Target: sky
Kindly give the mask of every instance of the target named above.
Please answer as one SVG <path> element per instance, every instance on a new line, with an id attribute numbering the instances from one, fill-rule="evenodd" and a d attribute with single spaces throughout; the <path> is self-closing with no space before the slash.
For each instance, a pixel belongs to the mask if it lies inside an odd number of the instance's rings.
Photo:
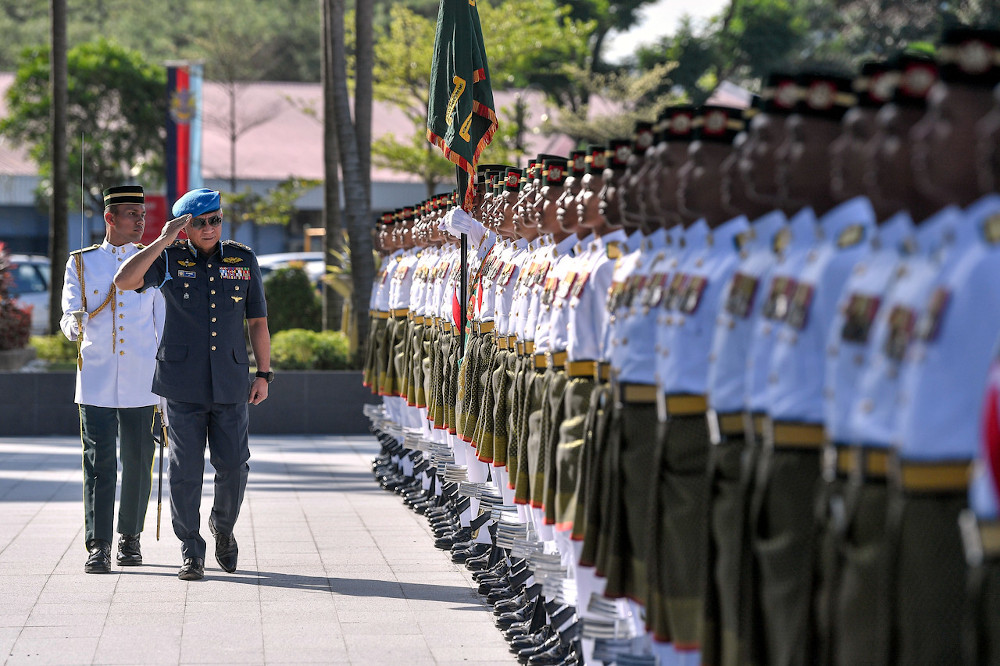
<path id="1" fill-rule="evenodd" d="M 638 26 L 625 33 L 614 33 L 607 41 L 604 56 L 607 62 L 617 62 L 634 52 L 639 45 L 655 42 L 661 36 L 673 34 L 682 16 L 686 14 L 696 18 L 706 18 L 719 13 L 728 5 L 728 0 L 659 0 L 641 10 L 642 18 Z"/>

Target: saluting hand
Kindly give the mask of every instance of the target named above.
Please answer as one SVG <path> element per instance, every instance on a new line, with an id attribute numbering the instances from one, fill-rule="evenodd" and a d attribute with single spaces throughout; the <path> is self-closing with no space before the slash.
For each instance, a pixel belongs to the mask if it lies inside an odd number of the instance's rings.
<path id="1" fill-rule="evenodd" d="M 268 384 L 266 379 L 258 377 L 259 378 L 255 378 L 251 386 L 248 403 L 257 405 L 264 401 L 268 396 Z"/>
<path id="2" fill-rule="evenodd" d="M 190 221 L 192 217 L 190 214 L 186 214 L 171 220 L 166 223 L 161 231 L 160 237 L 168 239 L 168 241 L 172 243 L 177 237 L 180 232 Z"/>

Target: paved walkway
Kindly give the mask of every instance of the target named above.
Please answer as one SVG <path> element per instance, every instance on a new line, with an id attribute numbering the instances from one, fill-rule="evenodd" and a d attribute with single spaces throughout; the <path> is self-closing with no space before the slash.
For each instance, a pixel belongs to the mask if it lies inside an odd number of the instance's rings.
<path id="1" fill-rule="evenodd" d="M 113 569 L 112 575 L 85 575 L 79 441 L 71 438 L 0 438 L 0 664 L 283 663 L 418 664 L 516 664 L 464 567 L 451 563 L 448 553 L 436 550 L 425 519 L 408 510 L 397 496 L 379 489 L 371 477 L 370 462 L 378 447 L 373 437 L 252 436 L 250 483 L 235 534 L 240 546 L 239 569 L 231 575 L 222 571 L 214 560 L 207 518 L 212 499 L 211 466 L 207 462 L 201 522 L 209 547 L 205 581 L 183 582 L 175 577 L 181 560 L 164 491 L 161 539 L 156 542 L 156 475 L 142 543 L 145 566 Z"/>

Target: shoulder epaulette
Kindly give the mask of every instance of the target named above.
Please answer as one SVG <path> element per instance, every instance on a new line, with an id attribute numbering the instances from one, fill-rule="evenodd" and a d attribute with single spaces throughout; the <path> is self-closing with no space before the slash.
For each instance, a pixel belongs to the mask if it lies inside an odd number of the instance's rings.
<path id="1" fill-rule="evenodd" d="M 622 255 L 621 243 L 617 241 L 612 241 L 607 244 L 606 249 L 606 254 L 607 258 L 612 259 L 619 259 Z"/>
<path id="2" fill-rule="evenodd" d="M 846 227 L 840 234 L 837 241 L 837 245 L 840 249 L 844 249 L 855 246 L 862 241 L 865 235 L 865 230 L 864 225 L 856 224 Z"/>
<path id="3" fill-rule="evenodd" d="M 238 247 L 249 252 L 253 252 L 252 248 L 244 244 L 234 240 L 228 239 L 221 241 L 225 245 Z"/>
<path id="4" fill-rule="evenodd" d="M 994 214 L 985 220 L 982 226 L 983 233 L 985 241 L 991 245 L 995 245 L 1000 242 L 1000 214 Z"/>
<path id="5" fill-rule="evenodd" d="M 166 247 L 187 247 L 186 239 L 182 239 L 178 238 Z"/>
<path id="6" fill-rule="evenodd" d="M 85 248 L 81 248 L 70 252 L 71 255 L 78 254 L 89 251 L 94 250 L 100 247 L 99 243 Z"/>

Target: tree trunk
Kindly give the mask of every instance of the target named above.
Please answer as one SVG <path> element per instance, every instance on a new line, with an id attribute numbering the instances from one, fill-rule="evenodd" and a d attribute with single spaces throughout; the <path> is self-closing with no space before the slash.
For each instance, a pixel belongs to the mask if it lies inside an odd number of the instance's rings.
<path id="1" fill-rule="evenodd" d="M 333 120 L 335 116 L 334 107 L 334 88 L 332 78 L 332 51 L 330 37 L 330 20 L 331 10 L 328 0 L 321 0 L 322 24 L 322 41 L 323 123 L 324 166 L 323 215 L 323 224 L 325 232 L 323 239 L 324 262 L 332 261 L 330 250 L 339 248 L 341 224 L 340 213 L 340 203 L 339 150 L 336 130 Z M 341 326 L 342 299 L 331 286 L 323 284 L 322 330 L 338 330 Z"/>
<path id="2" fill-rule="evenodd" d="M 50 92 L 52 99 L 51 115 L 52 137 L 52 203 L 50 211 L 49 238 L 48 250 L 51 263 L 51 274 L 49 300 L 49 334 L 59 331 L 59 322 L 62 313 L 61 298 L 64 273 L 63 269 L 68 259 L 68 204 L 67 137 L 66 133 L 68 92 L 67 75 L 67 20 L 65 0 L 51 0 L 51 59 Z"/>
<path id="3" fill-rule="evenodd" d="M 373 93 L 374 43 L 373 20 L 373 2 L 357 2 L 355 27 L 356 31 L 356 69 L 355 92 L 355 125 L 360 165 L 369 202 L 371 201 L 371 136 Z"/>
<path id="4" fill-rule="evenodd" d="M 346 226 L 348 232 L 353 284 L 351 322 L 352 339 L 357 339 L 356 353 L 363 354 L 362 347 L 367 340 L 368 324 L 367 312 L 374 273 L 374 262 L 372 252 L 370 205 L 358 148 L 357 132 L 352 121 L 348 94 L 344 29 L 344 0 L 326 0 L 330 5 L 329 41 L 331 52 L 331 76 L 334 92 L 334 119 L 338 139 L 344 191 Z"/>

